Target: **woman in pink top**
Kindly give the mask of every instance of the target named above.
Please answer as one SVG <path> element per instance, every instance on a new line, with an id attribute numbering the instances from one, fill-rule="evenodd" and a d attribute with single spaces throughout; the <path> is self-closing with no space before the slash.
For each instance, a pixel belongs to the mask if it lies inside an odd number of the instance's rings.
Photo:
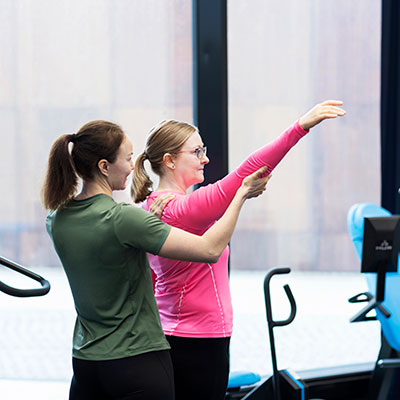
<path id="1" fill-rule="evenodd" d="M 274 140 L 253 153 L 230 174 L 213 184 L 202 187 L 189 194 L 185 193 L 189 187 L 204 181 L 204 166 L 209 162 L 204 144 L 196 128 L 187 123 L 175 121 L 165 121 L 151 131 L 144 151 L 136 161 L 132 191 L 134 202 L 146 201 L 143 206 L 147 210 L 160 194 L 171 193 L 175 197 L 166 205 L 161 219 L 171 225 L 196 234 L 201 235 L 222 216 L 245 177 L 263 166 L 268 166 L 268 175 L 296 143 L 313 127 L 325 119 L 344 115 L 345 111 L 340 108 L 341 101 L 327 101 L 314 107 Z M 191 399 L 222 400 L 225 395 L 229 372 L 229 343 L 232 332 L 232 308 L 228 278 L 228 257 L 229 251 L 228 246 L 215 264 L 171 260 L 157 256 L 149 255 L 150 264 L 154 274 L 155 294 L 164 331 L 171 346 L 171 353 L 174 367 L 176 400 Z M 156 191 L 152 192 L 152 183 L 144 168 L 144 160 L 149 160 L 152 170 L 161 178 Z"/>

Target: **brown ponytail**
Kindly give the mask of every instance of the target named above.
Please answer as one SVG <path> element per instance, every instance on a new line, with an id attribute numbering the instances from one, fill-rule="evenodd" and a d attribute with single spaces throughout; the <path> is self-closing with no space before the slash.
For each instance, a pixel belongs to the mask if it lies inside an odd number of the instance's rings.
<path id="1" fill-rule="evenodd" d="M 92 121 L 82 126 L 76 134 L 64 135 L 60 136 L 54 143 L 51 149 L 49 158 L 47 171 L 42 191 L 43 203 L 45 208 L 51 210 L 55 210 L 65 205 L 76 193 L 78 182 L 78 176 L 85 180 L 92 180 L 99 173 L 97 165 L 101 159 L 105 159 L 112 163 L 116 160 L 118 151 L 125 135 L 121 127 L 111 122 L 99 120 L 97 121 Z M 71 141 L 73 145 L 71 153 L 69 151 L 69 144 Z"/>
<path id="2" fill-rule="evenodd" d="M 138 158 L 135 163 L 134 176 L 131 191 L 132 198 L 137 203 L 145 200 L 147 196 L 151 193 L 152 183 L 144 167 L 144 161 L 148 159 L 154 173 L 161 177 L 163 170 L 163 158 L 166 153 L 174 155 L 178 153 L 186 141 L 193 133 L 197 132 L 197 128 L 187 123 L 174 120 L 169 120 L 161 122 L 150 131 L 146 144 L 146 150 Z"/>
<path id="3" fill-rule="evenodd" d="M 42 191 L 43 202 L 46 209 L 53 210 L 65 204 L 68 199 L 73 196 L 76 191 L 78 182 L 77 176 L 74 168 L 73 163 L 68 147 L 73 135 L 64 134 L 57 139 L 51 148 L 46 176 Z"/>
<path id="4" fill-rule="evenodd" d="M 133 183 L 131 189 L 131 195 L 135 203 L 139 203 L 145 200 L 152 190 L 153 183 L 147 173 L 144 166 L 144 162 L 147 158 L 147 154 L 144 152 L 136 159 L 135 166 L 133 174 Z"/>

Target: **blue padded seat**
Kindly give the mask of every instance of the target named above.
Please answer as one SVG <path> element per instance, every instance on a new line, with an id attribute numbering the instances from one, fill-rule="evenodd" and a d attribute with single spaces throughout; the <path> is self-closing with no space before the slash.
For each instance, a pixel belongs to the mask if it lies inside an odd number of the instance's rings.
<path id="1" fill-rule="evenodd" d="M 261 380 L 261 378 L 259 374 L 248 371 L 234 371 L 229 373 L 228 389 L 237 388 L 244 386 L 247 386 L 252 385 L 256 383 Z"/>
<path id="2" fill-rule="evenodd" d="M 385 338 L 391 347 L 397 351 L 400 351 L 400 273 L 386 273 L 385 299 L 382 305 L 390 312 L 391 316 L 387 318 L 376 308 L 377 319 L 379 320 Z M 385 217 L 393 215 L 389 211 L 377 205 L 368 203 L 359 203 L 352 206 L 348 213 L 347 221 L 349 232 L 360 260 L 362 255 L 362 247 L 364 224 L 364 217 Z M 369 292 L 375 296 L 376 288 L 377 274 L 373 273 L 365 273 Z M 399 261 L 399 269 L 400 267 L 400 259 Z"/>

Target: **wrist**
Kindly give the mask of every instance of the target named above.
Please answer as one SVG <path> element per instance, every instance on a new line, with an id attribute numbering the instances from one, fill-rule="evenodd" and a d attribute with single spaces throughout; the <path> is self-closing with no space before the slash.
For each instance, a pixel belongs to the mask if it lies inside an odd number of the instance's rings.
<path id="1" fill-rule="evenodd" d="M 241 203 L 239 204 L 243 204 L 247 198 L 247 197 L 249 193 L 249 188 L 243 185 L 237 190 L 235 198 Z"/>
<path id="2" fill-rule="evenodd" d="M 304 117 L 300 117 L 298 121 L 299 127 L 305 131 L 309 131 L 311 127 L 307 122 Z"/>

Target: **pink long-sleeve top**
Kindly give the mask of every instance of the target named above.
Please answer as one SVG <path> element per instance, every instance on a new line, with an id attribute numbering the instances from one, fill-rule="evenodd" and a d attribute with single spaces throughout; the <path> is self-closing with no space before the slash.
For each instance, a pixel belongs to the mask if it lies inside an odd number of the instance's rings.
<path id="1" fill-rule="evenodd" d="M 183 337 L 229 337 L 232 332 L 232 308 L 228 278 L 228 258 L 229 250 L 227 246 L 216 264 L 198 263 L 173 260 L 149 254 L 150 264 L 155 277 L 155 294 L 160 314 L 162 324 L 165 334 Z M 243 179 L 263 166 L 267 166 L 269 174 L 283 158 L 286 154 L 307 132 L 300 127 L 300 123 L 296 122 L 274 140 L 251 154 L 239 167 L 222 179 L 214 183 L 200 188 L 189 194 L 181 194 L 171 191 L 176 197 L 166 205 L 161 219 L 168 224 L 200 236 L 223 215 L 241 184 Z M 148 210 L 155 198 L 163 192 L 152 192 L 143 204 L 143 208 Z"/>

